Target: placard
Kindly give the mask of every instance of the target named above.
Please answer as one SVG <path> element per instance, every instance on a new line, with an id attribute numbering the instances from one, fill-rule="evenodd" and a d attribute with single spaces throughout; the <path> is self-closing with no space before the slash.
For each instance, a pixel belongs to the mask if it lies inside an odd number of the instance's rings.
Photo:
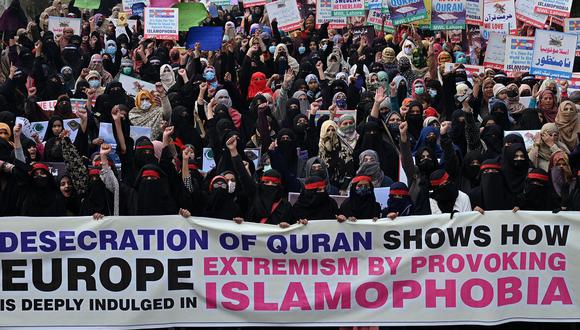
<path id="1" fill-rule="evenodd" d="M 358 27 L 354 27 L 351 29 L 352 35 L 352 39 L 353 43 L 357 43 L 357 42 L 360 38 L 364 36 L 366 37 L 369 44 L 372 44 L 375 38 L 375 30 L 373 26 L 362 26 Z"/>
<path id="2" fill-rule="evenodd" d="M 538 13 L 534 11 L 534 2 L 527 0 L 520 0 L 515 2 L 516 19 L 540 29 L 545 29 L 546 21 L 548 17 L 547 15 Z"/>
<path id="3" fill-rule="evenodd" d="M 331 0 L 332 6 L 332 16 L 348 17 L 361 16 L 365 16 L 365 7 L 364 0 Z"/>
<path id="4" fill-rule="evenodd" d="M 513 72 L 529 72 L 532 63 L 534 44 L 534 37 L 526 37 L 514 36 L 508 35 L 506 39 L 505 65 L 505 69 L 510 77 L 513 77 Z"/>
<path id="5" fill-rule="evenodd" d="M 189 49 L 194 49 L 196 43 L 199 42 L 201 47 L 201 50 L 206 51 L 215 51 L 220 50 L 222 46 L 223 33 L 223 27 L 219 26 L 203 26 L 201 27 L 191 27 L 188 32 L 186 46 Z"/>
<path id="6" fill-rule="evenodd" d="M 369 13 L 367 17 L 367 24 L 369 24 L 373 26 L 377 31 L 381 31 L 385 17 L 385 15 L 380 11 L 382 10 L 369 10 Z"/>
<path id="7" fill-rule="evenodd" d="M 424 0 L 425 7 L 426 13 L 427 14 L 425 18 L 411 23 L 412 25 L 421 29 L 431 29 L 432 11 L 432 0 Z"/>
<path id="8" fill-rule="evenodd" d="M 514 131 L 504 131 L 504 137 L 510 134 L 519 134 L 523 138 L 526 149 L 528 151 L 531 149 L 534 143 L 534 138 L 536 134 L 540 133 L 540 130 L 518 130 Z"/>
<path id="9" fill-rule="evenodd" d="M 554 78 L 562 78 L 567 79 L 572 77 L 573 67 L 577 41 L 577 35 L 553 31 L 541 30 L 536 30 L 532 63 L 530 73 L 534 75 L 539 75 Z"/>
<path id="10" fill-rule="evenodd" d="M 565 18 L 564 28 L 564 32 L 567 33 L 574 34 L 578 36 L 576 50 L 576 56 L 580 56 L 580 18 L 567 18 L 566 20 Z"/>
<path id="11" fill-rule="evenodd" d="M 140 89 L 140 88 L 149 91 L 155 91 L 155 85 L 151 83 L 122 74 L 119 74 L 119 81 L 122 85 L 123 88 L 129 96 L 136 96 Z"/>
<path id="12" fill-rule="evenodd" d="M 212 170 L 216 165 L 212 148 L 203 148 L 202 165 L 202 171 L 206 173 Z M 243 150 L 246 156 L 246 157 L 254 163 L 254 168 L 258 168 L 261 157 L 261 153 L 260 149 L 254 148 L 247 148 Z"/>
<path id="13" fill-rule="evenodd" d="M 396 26 L 397 25 L 408 23 L 420 20 L 426 18 L 427 14 L 425 5 L 424 0 L 386 0 L 389 11 L 391 16 L 392 24 Z"/>
<path id="14" fill-rule="evenodd" d="M 123 34 L 127 35 L 126 31 L 125 26 L 120 25 L 118 19 L 109 19 L 112 21 L 116 28 L 115 29 L 116 37 L 118 37 Z M 130 30 L 132 31 L 136 31 L 137 27 L 137 20 L 133 19 L 127 19 L 127 24 Z"/>
<path id="15" fill-rule="evenodd" d="M 148 6 L 150 5 L 149 0 L 122 0 L 122 7 L 123 7 L 122 11 L 126 12 L 130 15 L 132 15 L 132 7 L 133 5 L 138 3 L 142 3 L 146 6 Z"/>
<path id="16" fill-rule="evenodd" d="M 81 36 L 81 27 L 82 21 L 80 18 L 58 17 L 54 16 L 50 16 L 48 22 L 48 30 L 53 32 L 55 39 L 58 35 L 62 36 L 64 28 L 70 27 L 74 30 L 74 35 Z"/>
<path id="17" fill-rule="evenodd" d="M 473 25 L 483 26 L 483 0 L 466 0 L 466 24 Z"/>
<path id="18" fill-rule="evenodd" d="M 270 21 L 276 18 L 278 25 L 278 29 L 285 32 L 294 31 L 292 30 L 300 29 L 302 23 L 302 19 L 297 5 L 296 0 L 277 0 L 279 1 L 272 2 L 265 5 L 266 10 L 268 14 Z"/>
<path id="19" fill-rule="evenodd" d="M 557 16 L 566 18 L 570 17 L 571 7 L 572 9 L 573 0 L 536 0 L 535 3 L 534 11 L 538 13 Z"/>
<path id="20" fill-rule="evenodd" d="M 316 14 L 315 12 L 316 19 L 316 23 L 315 28 L 320 28 L 322 24 L 329 22 L 328 28 L 335 29 L 344 28 L 347 24 L 347 17 L 332 16 L 332 4 L 331 0 L 318 0 L 316 3 Z"/>
<path id="21" fill-rule="evenodd" d="M 498 32 L 490 32 L 490 36 L 488 42 L 483 65 L 490 68 L 500 70 L 504 70 L 505 53 L 506 45 L 505 47 L 506 39 L 506 35 Z"/>
<path id="22" fill-rule="evenodd" d="M 382 0 L 365 0 L 365 9 L 368 10 L 380 10 L 382 6 Z"/>
<path id="23" fill-rule="evenodd" d="M 465 0 L 432 0 L 431 15 L 431 29 L 436 30 L 446 30 L 465 29 L 466 15 Z"/>
<path id="24" fill-rule="evenodd" d="M 484 0 L 484 28 L 491 32 L 500 32 L 506 34 L 517 34 L 517 29 L 514 0 Z"/>
<path id="25" fill-rule="evenodd" d="M 146 7 L 144 13 L 145 29 L 144 38 L 152 38 L 164 40 L 178 40 L 178 36 L 179 30 L 178 26 L 179 22 L 179 9 L 175 8 L 162 8 Z"/>

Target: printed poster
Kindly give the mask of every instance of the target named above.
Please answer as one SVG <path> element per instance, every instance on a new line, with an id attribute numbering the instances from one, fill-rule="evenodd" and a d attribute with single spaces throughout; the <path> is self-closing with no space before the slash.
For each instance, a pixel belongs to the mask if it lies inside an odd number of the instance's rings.
<path id="1" fill-rule="evenodd" d="M 81 24 L 82 22 L 80 18 L 74 18 L 62 17 L 50 16 L 48 22 L 48 29 L 54 33 L 55 38 L 63 33 L 64 28 L 70 27 L 74 30 L 74 35 L 81 36 Z"/>
<path id="2" fill-rule="evenodd" d="M 490 32 L 490 36 L 488 41 L 486 50 L 484 64 L 483 62 L 484 67 L 489 68 L 500 70 L 504 70 L 505 52 L 506 35 L 498 32 Z"/>
<path id="3" fill-rule="evenodd" d="M 466 24 L 472 25 L 476 25 L 483 26 L 483 0 L 466 0 Z"/>
<path id="4" fill-rule="evenodd" d="M 365 16 L 365 7 L 364 0 L 331 0 L 332 6 L 332 16 L 346 17 L 350 17 Z"/>
<path id="5" fill-rule="evenodd" d="M 365 9 L 368 10 L 380 10 L 382 6 L 382 0 L 365 0 Z"/>
<path id="6" fill-rule="evenodd" d="M 530 73 L 533 75 L 547 76 L 553 78 L 561 78 L 568 79 L 572 77 L 573 67 L 575 56 L 577 41 L 577 35 L 553 31 L 541 30 L 536 30 L 532 63 Z"/>
<path id="7" fill-rule="evenodd" d="M 426 18 L 413 22 L 412 23 L 413 25 L 422 29 L 431 29 L 432 9 L 432 0 L 424 0 L 424 2 L 426 10 L 427 15 Z"/>
<path id="8" fill-rule="evenodd" d="M 331 0 L 318 0 L 316 3 L 316 22 L 315 24 L 316 28 L 320 28 L 321 25 L 329 21 L 329 28 L 341 28 L 347 26 L 347 18 L 345 17 L 332 16 L 332 5 Z"/>
<path id="9" fill-rule="evenodd" d="M 505 67 L 505 69 L 510 77 L 515 72 L 529 72 L 532 62 L 534 43 L 534 37 L 529 37 L 511 36 L 512 35 L 506 37 Z"/>
<path id="10" fill-rule="evenodd" d="M 423 0 L 386 0 L 389 12 L 390 12 L 393 25 L 403 24 L 425 19 L 427 15 L 425 4 Z"/>
<path id="11" fill-rule="evenodd" d="M 516 19 L 540 29 L 545 28 L 545 24 L 548 17 L 548 15 L 538 13 L 534 11 L 534 2 L 527 0 L 519 0 L 515 2 Z"/>
<path id="12" fill-rule="evenodd" d="M 573 0 L 536 0 L 534 10 L 536 12 L 542 14 L 557 16 L 566 18 L 570 17 L 571 7 L 572 9 Z"/>
<path id="13" fill-rule="evenodd" d="M 138 92 L 142 89 L 150 91 L 155 91 L 155 85 L 151 83 L 128 76 L 120 73 L 118 81 L 122 84 L 123 89 L 127 92 L 128 95 L 132 96 L 136 96 Z"/>
<path id="14" fill-rule="evenodd" d="M 576 50 L 576 56 L 580 56 L 580 18 L 567 18 L 566 20 L 565 18 L 564 28 L 564 32 L 566 33 L 575 34 L 578 36 Z"/>
<path id="15" fill-rule="evenodd" d="M 138 3 L 142 3 L 146 6 L 148 6 L 150 5 L 149 0 L 122 0 L 122 7 L 123 5 L 122 11 L 123 11 L 129 14 L 130 17 L 132 14 L 132 7 L 133 5 Z"/>
<path id="16" fill-rule="evenodd" d="M 145 27 L 144 38 L 152 38 L 164 40 L 178 40 L 178 36 L 179 30 L 178 26 L 179 22 L 179 9 L 175 8 L 161 8 L 147 7 L 144 12 L 145 18 L 144 16 Z"/>
<path id="17" fill-rule="evenodd" d="M 369 10 L 369 13 L 367 17 L 367 24 L 368 24 L 374 27 L 376 31 L 381 31 L 383 24 L 385 16 L 381 11 L 382 10 Z"/>
<path id="18" fill-rule="evenodd" d="M 490 32 L 498 32 L 506 34 L 517 34 L 517 30 L 514 1 L 512 0 L 484 0 L 484 28 Z"/>
<path id="19" fill-rule="evenodd" d="M 431 29 L 436 30 L 446 30 L 465 29 L 466 15 L 465 0 L 432 0 L 431 23 Z"/>
<path id="20" fill-rule="evenodd" d="M 292 31 L 300 28 L 302 23 L 302 19 L 297 5 L 296 0 L 277 0 L 279 1 L 272 2 L 265 5 L 270 21 L 276 19 L 278 23 L 278 28 L 283 31 L 286 32 Z"/>
<path id="21" fill-rule="evenodd" d="M 116 37 L 120 37 L 118 36 L 125 34 L 126 36 L 126 31 L 125 26 L 124 26 L 120 24 L 118 19 L 109 19 L 112 21 L 116 28 L 115 29 Z M 128 26 L 131 31 L 136 31 L 137 25 L 137 20 L 133 19 L 127 19 L 127 22 L 126 20 Z"/>

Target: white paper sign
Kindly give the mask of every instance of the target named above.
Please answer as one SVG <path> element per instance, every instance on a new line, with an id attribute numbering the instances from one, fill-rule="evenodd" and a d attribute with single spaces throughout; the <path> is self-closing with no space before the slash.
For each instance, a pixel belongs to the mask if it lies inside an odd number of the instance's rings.
<path id="1" fill-rule="evenodd" d="M 548 17 L 547 15 L 538 13 L 534 11 L 534 2 L 527 0 L 520 0 L 515 3 L 516 17 L 517 19 L 533 26 L 537 28 L 544 29 L 546 21 Z"/>
<path id="2" fill-rule="evenodd" d="M 141 89 L 151 91 L 155 90 L 155 85 L 151 83 L 138 79 L 122 74 L 120 74 L 118 81 L 121 83 L 123 88 L 124 88 L 128 95 L 132 96 L 136 96 L 139 91 L 139 86 L 141 86 Z"/>
<path id="3" fill-rule="evenodd" d="M 112 21 L 116 28 L 115 30 L 116 34 L 116 37 L 118 37 L 123 34 L 127 35 L 126 34 L 125 26 L 122 26 L 118 25 L 118 19 L 109 19 Z M 132 19 L 128 19 L 127 22 L 129 29 L 132 31 L 137 28 L 137 20 Z"/>
<path id="4" fill-rule="evenodd" d="M 278 28 L 283 31 L 287 32 L 295 30 L 300 29 L 302 21 L 299 10 L 297 5 L 296 0 L 277 0 L 279 1 L 272 2 L 265 5 L 268 15 L 270 20 L 276 19 L 278 23 Z"/>
<path id="5" fill-rule="evenodd" d="M 152 38 L 164 40 L 178 40 L 179 29 L 178 25 L 179 21 L 179 8 L 158 8 L 146 7 L 144 13 L 144 19 L 145 25 L 144 38 Z"/>
<path id="6" fill-rule="evenodd" d="M 485 29 L 491 32 L 500 32 L 506 34 L 516 34 L 517 30 L 515 8 L 513 0 L 485 0 L 484 5 L 484 15 L 483 20 Z"/>
<path id="7" fill-rule="evenodd" d="M 50 16 L 48 23 L 48 29 L 54 33 L 55 38 L 58 36 L 63 34 L 63 30 L 67 27 L 71 27 L 74 31 L 74 35 L 81 36 L 81 23 L 82 23 L 80 18 L 76 18 L 60 17 Z"/>
<path id="8" fill-rule="evenodd" d="M 506 37 L 505 66 L 505 70 L 510 74 L 517 71 L 524 72 L 528 72 L 531 66 L 533 53 L 534 41 L 533 37 L 510 36 L 512 35 Z"/>
<path id="9" fill-rule="evenodd" d="M 497 32 L 490 32 L 489 35 L 490 35 L 485 55 L 484 66 L 487 67 L 500 70 L 504 70 L 505 50 L 505 35 L 501 33 Z"/>
<path id="10" fill-rule="evenodd" d="M 545 30 L 536 30 L 532 63 L 530 74 L 544 76 L 554 78 L 561 78 L 568 79 L 572 77 L 573 67 L 577 41 L 577 35 Z"/>
<path id="11" fill-rule="evenodd" d="M 483 0 L 466 0 L 466 24 L 483 26 Z"/>
<path id="12" fill-rule="evenodd" d="M 332 5 L 331 0 L 318 0 L 316 4 L 316 28 L 320 28 L 321 25 L 329 21 L 329 28 L 341 28 L 347 25 L 347 17 L 332 16 Z"/>

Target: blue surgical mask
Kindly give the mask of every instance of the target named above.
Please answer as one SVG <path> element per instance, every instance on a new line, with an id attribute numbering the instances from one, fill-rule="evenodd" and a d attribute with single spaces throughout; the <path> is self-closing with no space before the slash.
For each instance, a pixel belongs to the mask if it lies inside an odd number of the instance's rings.
<path id="1" fill-rule="evenodd" d="M 276 49 L 276 47 L 272 45 L 272 46 L 269 47 L 269 52 L 272 54 L 274 54 Z"/>
<path id="2" fill-rule="evenodd" d="M 122 69 L 122 73 L 126 75 L 131 75 L 132 71 L 132 67 L 123 67 Z"/>
<path id="3" fill-rule="evenodd" d="M 464 56 L 460 56 L 459 58 L 458 56 L 456 63 L 461 64 L 466 64 L 467 62 L 467 58 Z"/>
<path id="4" fill-rule="evenodd" d="M 207 71 L 204 75 L 204 77 L 207 81 L 211 81 L 215 79 L 215 72 L 211 71 Z"/>
<path id="5" fill-rule="evenodd" d="M 218 86 L 218 84 L 216 80 L 215 82 L 211 82 L 210 85 L 210 86 L 212 89 L 216 89 Z"/>
<path id="6" fill-rule="evenodd" d="M 428 92 L 431 98 L 433 98 L 437 96 L 437 90 L 433 89 L 429 89 Z"/>
<path id="7" fill-rule="evenodd" d="M 92 79 L 94 80 L 89 80 L 89 85 L 92 89 L 96 89 L 96 88 L 100 87 L 100 81 L 96 79 Z"/>
<path id="8" fill-rule="evenodd" d="M 112 55 L 114 55 L 116 53 L 117 49 L 115 46 L 108 46 L 106 50 L 106 53 Z"/>
<path id="9" fill-rule="evenodd" d="M 304 46 L 300 46 L 298 49 L 299 54 L 301 54 L 301 55 L 305 53 L 306 49 Z"/>
<path id="10" fill-rule="evenodd" d="M 346 99 L 337 99 L 336 102 L 336 104 L 339 108 L 344 109 L 346 108 L 347 104 Z"/>
<path id="11" fill-rule="evenodd" d="M 424 92 L 424 87 L 416 87 L 415 89 L 415 93 L 418 95 L 422 95 Z"/>

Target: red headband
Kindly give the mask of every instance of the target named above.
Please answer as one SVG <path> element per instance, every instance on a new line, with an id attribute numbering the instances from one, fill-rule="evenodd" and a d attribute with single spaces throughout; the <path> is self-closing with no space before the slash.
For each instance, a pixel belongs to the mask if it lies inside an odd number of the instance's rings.
<path id="1" fill-rule="evenodd" d="M 407 190 L 401 189 L 392 189 L 394 190 L 390 190 L 389 195 L 394 195 L 409 196 L 409 192 Z"/>
<path id="2" fill-rule="evenodd" d="M 308 190 L 312 190 L 320 188 L 324 188 L 326 187 L 326 183 L 323 181 L 320 181 L 311 183 L 305 185 L 305 189 Z"/>
<path id="3" fill-rule="evenodd" d="M 449 175 L 445 172 L 443 176 L 442 177 L 438 179 L 434 179 L 430 181 L 431 185 L 434 186 L 438 186 L 442 184 L 449 179 Z"/>
<path id="4" fill-rule="evenodd" d="M 48 166 L 44 164 L 40 163 L 35 163 L 32 167 L 32 171 L 40 169 L 44 170 L 48 172 L 50 172 Z"/>
<path id="5" fill-rule="evenodd" d="M 491 164 L 487 164 L 481 165 L 480 170 L 493 169 L 500 170 L 502 165 L 493 163 Z"/>
<path id="6" fill-rule="evenodd" d="M 135 148 L 136 150 L 143 149 L 148 149 L 152 150 L 154 149 L 153 145 L 142 145 L 140 146 L 136 146 Z"/>
<path id="7" fill-rule="evenodd" d="M 577 173 L 578 176 L 580 176 L 580 169 Z"/>
<path id="8" fill-rule="evenodd" d="M 188 168 L 192 170 L 196 170 L 199 169 L 199 166 L 193 163 L 188 163 Z"/>
<path id="9" fill-rule="evenodd" d="M 269 181 L 274 183 L 281 184 L 281 179 L 276 177 L 268 176 L 264 176 L 261 178 L 261 182 L 264 182 Z"/>
<path id="10" fill-rule="evenodd" d="M 88 176 L 100 175 L 100 170 L 97 168 L 94 168 L 90 169 L 88 173 L 90 175 Z"/>
<path id="11" fill-rule="evenodd" d="M 144 170 L 142 173 L 141 177 L 149 177 L 160 178 L 160 176 L 158 172 L 154 170 Z"/>
<path id="12" fill-rule="evenodd" d="M 102 164 L 103 163 L 99 160 L 95 160 L 94 162 L 95 166 L 101 166 Z M 112 167 L 113 163 L 111 160 L 108 160 L 108 164 Z"/>
<path id="13" fill-rule="evenodd" d="M 532 179 L 536 179 L 541 181 L 545 181 L 545 182 L 549 181 L 549 177 L 547 175 L 536 173 L 529 173 L 527 176 L 527 178 Z"/>
<path id="14" fill-rule="evenodd" d="M 355 176 L 357 177 L 353 178 L 351 182 L 353 183 L 357 183 L 361 181 L 365 180 L 369 182 L 372 182 L 372 178 L 369 176 Z"/>

